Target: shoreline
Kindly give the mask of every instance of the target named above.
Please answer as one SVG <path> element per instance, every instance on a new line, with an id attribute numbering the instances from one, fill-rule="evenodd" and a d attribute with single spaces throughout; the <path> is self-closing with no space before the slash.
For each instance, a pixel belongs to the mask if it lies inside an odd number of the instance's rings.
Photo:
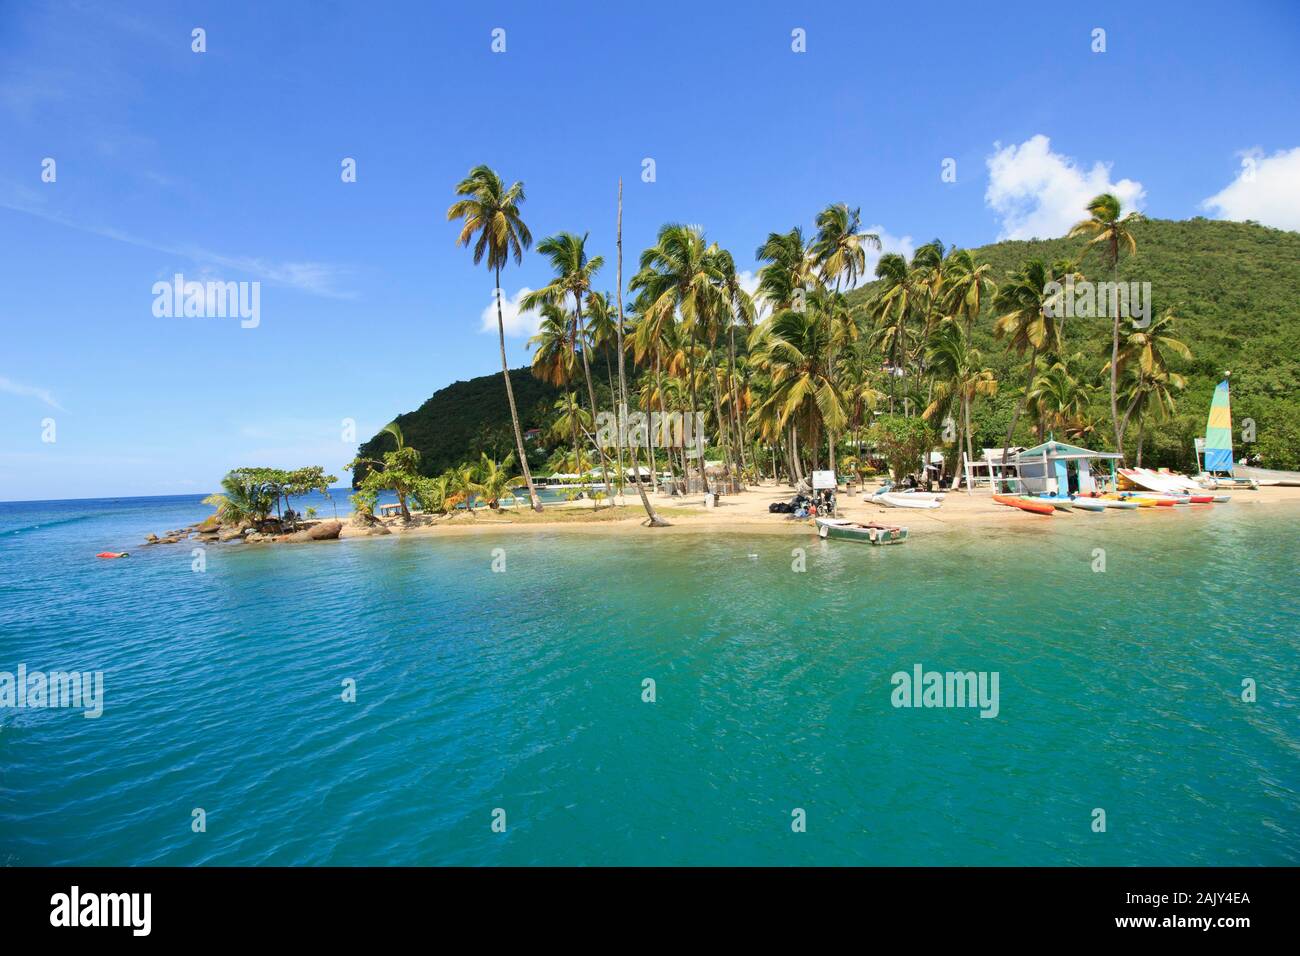
<path id="1" fill-rule="evenodd" d="M 539 519 L 526 507 L 431 517 L 416 514 L 409 525 L 400 518 L 377 519 L 387 532 L 376 533 L 350 516 L 342 519 L 341 540 L 392 535 L 421 537 L 544 532 L 602 534 L 643 530 L 657 534 L 730 533 L 807 536 L 814 525 L 811 519 L 796 519 L 766 511 L 769 503 L 788 500 L 795 493 L 792 487 L 768 484 L 733 495 L 723 495 L 716 508 L 705 509 L 702 493 L 676 498 L 651 495 L 651 503 L 671 526 L 652 529 L 645 526 L 645 513 L 635 492 L 626 496 L 617 514 L 608 514 L 608 505 L 593 513 L 589 502 L 550 505 Z M 863 490 L 841 494 L 838 504 L 839 518 L 907 526 L 911 536 L 941 534 L 958 528 L 988 526 L 1023 527 L 1058 521 L 1114 521 L 1118 515 L 1139 520 L 1167 520 L 1186 509 L 1253 507 L 1300 503 L 1300 488 L 1272 486 L 1231 492 L 1230 503 L 1141 509 L 1134 513 L 1058 513 L 1046 518 L 994 503 L 988 491 L 948 493 L 941 508 L 934 511 L 890 508 L 863 501 Z M 555 512 L 564 512 L 565 518 L 554 518 Z"/>

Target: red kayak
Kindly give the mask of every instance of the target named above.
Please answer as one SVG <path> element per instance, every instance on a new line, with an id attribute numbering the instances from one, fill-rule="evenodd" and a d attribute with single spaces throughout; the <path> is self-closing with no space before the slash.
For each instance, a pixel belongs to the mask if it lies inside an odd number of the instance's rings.
<path id="1" fill-rule="evenodd" d="M 96 555 L 97 558 L 106 559 L 114 559 L 125 558 L 129 556 L 129 552 L 109 552 L 101 552 Z"/>
<path id="2" fill-rule="evenodd" d="M 998 503 L 1033 513 L 1050 516 L 1055 510 L 1051 504 L 1033 501 L 1014 496 L 1000 495 L 994 495 L 993 500 Z"/>

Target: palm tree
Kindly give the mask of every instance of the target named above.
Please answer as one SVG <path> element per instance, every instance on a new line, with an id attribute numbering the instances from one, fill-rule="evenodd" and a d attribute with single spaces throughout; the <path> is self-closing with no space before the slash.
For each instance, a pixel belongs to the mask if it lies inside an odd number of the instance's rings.
<path id="1" fill-rule="evenodd" d="M 992 278 L 992 266 L 986 263 L 976 263 L 970 250 L 956 249 L 945 259 L 945 285 L 943 307 L 950 315 L 965 318 L 966 332 L 970 333 L 981 312 L 984 299 L 996 295 L 998 285 Z"/>
<path id="2" fill-rule="evenodd" d="M 639 271 L 630 284 L 630 290 L 643 293 L 645 306 L 640 310 L 644 321 L 660 326 L 676 313 L 688 341 L 685 346 L 691 402 L 689 413 L 693 415 L 697 409 L 696 343 L 700 329 L 725 308 L 717 259 L 699 227 L 668 223 L 660 229 L 655 245 L 641 254 Z M 701 481 L 704 485 L 704 450 L 700 435 L 696 439 Z"/>
<path id="3" fill-rule="evenodd" d="M 971 424 L 971 406 L 976 396 L 996 394 L 997 382 L 992 370 L 983 366 L 982 353 L 970 345 L 969 334 L 954 316 L 942 321 L 927 343 L 926 362 L 935 377 L 935 384 L 932 401 L 921 416 L 929 421 L 943 410 L 955 406 L 955 417 L 958 423 L 956 444 L 960 451 L 964 433 L 967 461 L 974 460 Z"/>
<path id="4" fill-rule="evenodd" d="M 805 247 L 801 228 L 795 227 L 787 233 L 770 233 L 765 242 L 756 250 L 755 259 L 766 264 L 759 269 L 759 282 L 755 297 L 766 304 L 774 312 L 794 307 L 799 290 L 805 289 L 812 280 L 814 269 L 813 260 Z"/>
<path id="5" fill-rule="evenodd" d="M 1122 208 L 1120 200 L 1112 193 L 1103 193 L 1093 198 L 1086 207 L 1091 216 L 1075 224 L 1068 237 L 1091 236 L 1088 245 L 1098 245 L 1105 250 L 1103 259 L 1111 265 L 1113 281 L 1118 283 L 1120 253 L 1123 246 L 1132 255 L 1136 250 L 1136 243 L 1129 226 L 1143 218 L 1136 212 L 1121 216 Z M 1110 370 L 1110 401 L 1117 453 L 1123 454 L 1122 431 L 1118 409 L 1118 367 L 1120 336 L 1119 329 L 1119 297 L 1112 294 L 1114 310 L 1112 333 L 1112 350 Z"/>
<path id="6" fill-rule="evenodd" d="M 771 373 L 772 389 L 763 404 L 776 413 L 781 429 L 793 424 L 796 436 L 799 424 L 805 424 L 814 470 L 818 464 L 819 434 L 840 430 L 845 423 L 846 418 L 841 398 L 834 383 L 827 374 L 825 358 L 830 345 L 829 325 L 817 315 L 820 298 L 811 296 L 809 311 L 800 312 L 790 309 L 773 316 L 761 340 L 760 359 Z"/>
<path id="7" fill-rule="evenodd" d="M 571 343 L 576 333 L 571 314 L 557 305 L 548 303 L 541 308 L 538 332 L 528 340 L 528 347 L 537 347 L 532 360 L 532 368 L 535 378 L 561 388 L 572 382 L 576 359 Z"/>
<path id="8" fill-rule="evenodd" d="M 994 331 L 998 338 L 1008 338 L 1008 346 L 1021 355 L 1028 351 L 1030 356 L 1027 366 L 1026 385 L 1013 413 L 1004 445 L 1003 464 L 1005 468 L 1016 425 L 1024 409 L 1030 386 L 1034 379 L 1039 355 L 1044 353 L 1057 354 L 1061 351 L 1061 327 L 1057 317 L 1064 313 L 1060 306 L 1061 293 L 1050 290 L 1048 284 L 1060 282 L 1059 277 L 1075 271 L 1073 263 L 1061 261 L 1048 268 L 1040 259 L 1029 259 L 1018 271 L 1009 274 L 1007 282 L 1000 288 L 994 301 L 994 308 L 1003 314 L 995 320 Z"/>
<path id="9" fill-rule="evenodd" d="M 589 412 L 581 408 L 576 391 L 564 392 L 555 402 L 553 408 L 557 416 L 550 429 L 552 437 L 571 440 L 573 448 L 579 447 L 578 431 L 590 432 L 592 428 L 592 418 Z"/>
<path id="10" fill-rule="evenodd" d="M 1090 395 L 1089 387 L 1076 379 L 1065 362 L 1057 361 L 1036 376 L 1030 384 L 1026 396 L 1027 407 L 1038 423 L 1038 433 L 1040 441 L 1045 438 L 1048 430 L 1069 434 L 1086 416 Z"/>
<path id="11" fill-rule="evenodd" d="M 1171 309 L 1144 329 L 1134 328 L 1127 333 L 1118 357 L 1118 368 L 1122 375 L 1131 365 L 1139 369 L 1138 381 L 1161 378 L 1169 373 L 1166 350 L 1177 354 L 1186 360 L 1192 359 L 1192 353 L 1186 344 L 1173 337 L 1177 319 Z M 1135 404 L 1130 402 L 1120 422 L 1119 435 L 1122 441 Z M 1178 390 L 1182 388 L 1180 376 L 1173 375 L 1170 381 Z M 1144 390 L 1130 391 L 1130 398 L 1144 395 Z"/>
<path id="12" fill-rule="evenodd" d="M 816 221 L 818 233 L 811 246 L 811 255 L 824 283 L 830 285 L 833 279 L 834 289 L 839 292 L 841 280 L 845 280 L 850 289 L 865 267 L 865 248 L 871 248 L 879 252 L 882 246 L 879 234 L 860 232 L 860 208 L 850 209 L 845 203 L 831 204 L 818 214 Z"/>
<path id="13" fill-rule="evenodd" d="M 511 382 L 505 345 L 501 295 L 500 271 L 512 256 L 517 266 L 522 260 L 523 251 L 531 245 L 531 234 L 521 217 L 519 207 L 525 200 L 523 183 L 515 182 L 507 189 L 497 173 L 484 164 L 473 168 L 456 187 L 456 195 L 463 197 L 452 204 L 447 211 L 447 221 L 464 220 L 457 244 L 468 247 L 473 241 L 473 261 L 476 265 L 485 260 L 487 267 L 494 272 L 500 352 L 507 395 L 520 465 L 534 511 L 542 513 L 542 505 L 534 487 L 529 468 Z"/>
<path id="14" fill-rule="evenodd" d="M 618 355 L 620 418 L 620 440 L 622 435 L 622 425 L 626 422 L 628 414 L 628 394 L 625 367 L 623 283 L 622 262 L 622 181 L 620 176 L 618 187 L 617 222 L 616 233 L 617 259 L 616 273 L 618 313 L 616 337 Z M 650 502 L 639 473 L 637 444 L 633 442 L 630 449 L 633 472 L 637 479 L 638 493 L 647 516 L 647 523 L 652 527 L 665 527 L 668 523 L 659 517 Z M 654 459 L 652 453 L 648 461 L 648 468 L 652 482 L 656 479 Z"/>
<path id="15" fill-rule="evenodd" d="M 570 232 L 560 232 L 541 241 L 536 250 L 550 259 L 555 276 L 546 286 L 523 297 L 521 309 L 530 310 L 545 304 L 558 304 L 571 295 L 575 306 L 575 347 L 581 344 L 581 355 L 591 412 L 593 416 L 598 412 L 590 368 L 588 343 L 583 321 L 583 306 L 592 293 L 592 280 L 603 264 L 603 256 L 588 257 L 584 246 L 589 235 L 585 233 L 580 237 Z M 604 448 L 597 442 L 606 493 L 611 491 Z"/>
<path id="16" fill-rule="evenodd" d="M 868 313 L 876 325 L 870 342 L 886 354 L 890 365 L 890 405 L 892 414 L 895 395 L 895 380 L 898 374 L 905 374 L 910 350 L 908 343 L 911 336 L 911 320 L 918 311 L 919 301 L 923 294 L 916 275 L 902 255 L 896 253 L 884 254 L 877 263 L 875 274 L 880 283 L 868 307 Z"/>
<path id="17" fill-rule="evenodd" d="M 489 458 L 486 454 L 482 452 L 480 462 L 474 471 L 474 475 L 470 483 L 473 492 L 485 501 L 491 510 L 500 510 L 500 500 L 513 489 L 523 485 L 523 478 L 509 474 L 515 461 L 513 454 L 507 456 L 502 462 L 498 463 Z"/>

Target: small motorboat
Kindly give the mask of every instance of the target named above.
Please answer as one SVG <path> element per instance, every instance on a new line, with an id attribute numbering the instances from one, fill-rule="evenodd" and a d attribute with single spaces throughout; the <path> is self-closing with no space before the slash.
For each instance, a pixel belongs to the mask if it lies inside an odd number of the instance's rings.
<path id="1" fill-rule="evenodd" d="M 872 523 L 860 523 L 844 519 L 819 517 L 815 519 L 819 537 L 824 539 L 835 538 L 869 543 L 875 545 L 882 545 L 903 543 L 907 539 L 908 531 L 906 527 L 889 526 Z"/>
<path id="2" fill-rule="evenodd" d="M 943 495 L 921 492 L 902 492 L 882 491 L 865 497 L 864 500 L 869 503 L 880 504 L 889 507 L 932 510 L 941 507 Z"/>
<path id="3" fill-rule="evenodd" d="M 96 557 L 102 559 L 117 559 L 129 557 L 129 552 L 112 552 L 104 551 L 96 554 Z"/>
<path id="4" fill-rule="evenodd" d="M 1006 495 L 994 495 L 993 500 L 1000 504 L 1037 514 L 1051 516 L 1056 509 L 1050 504 L 1034 498 Z"/>

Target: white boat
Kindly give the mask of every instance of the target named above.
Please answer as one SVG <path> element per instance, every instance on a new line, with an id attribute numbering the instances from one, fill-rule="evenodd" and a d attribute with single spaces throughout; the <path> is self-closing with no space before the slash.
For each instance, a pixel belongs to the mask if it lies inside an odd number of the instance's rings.
<path id="1" fill-rule="evenodd" d="M 1248 481 L 1253 481 L 1262 486 L 1275 486 L 1300 487 L 1300 472 L 1268 469 L 1239 465 L 1235 465 L 1236 475 Z"/>
<path id="2" fill-rule="evenodd" d="M 944 496 L 931 493 L 879 492 L 873 495 L 866 496 L 864 500 L 870 503 L 880 504 L 889 507 L 933 510 L 940 508 Z"/>

